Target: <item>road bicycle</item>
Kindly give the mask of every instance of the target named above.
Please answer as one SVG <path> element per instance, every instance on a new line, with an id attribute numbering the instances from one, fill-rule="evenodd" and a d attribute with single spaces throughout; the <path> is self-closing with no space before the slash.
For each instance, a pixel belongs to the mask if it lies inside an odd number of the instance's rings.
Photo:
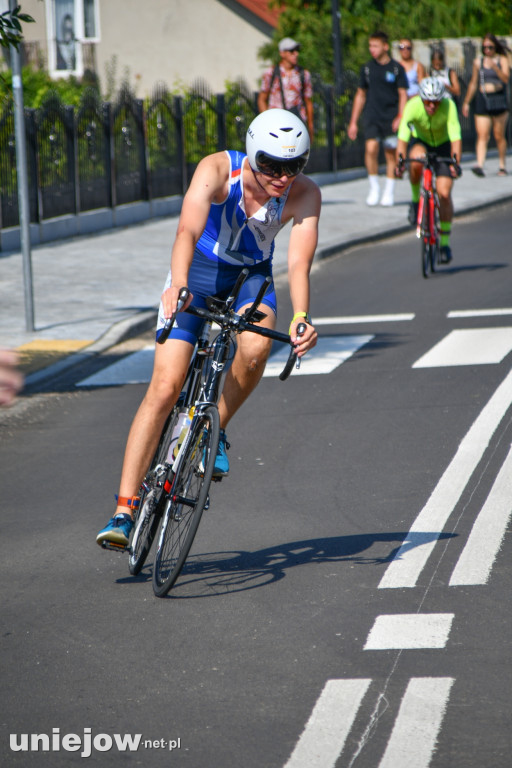
<path id="1" fill-rule="evenodd" d="M 164 426 L 155 455 L 140 489 L 140 501 L 129 547 L 129 570 L 132 575 L 138 574 L 144 565 L 155 537 L 157 541 L 152 580 L 155 596 L 164 597 L 173 586 L 183 567 L 195 537 L 203 512 L 210 506 L 210 482 L 218 480 L 213 473 L 220 435 L 218 404 L 223 380 L 237 333 L 248 331 L 290 345 L 290 354 L 279 379 L 286 380 L 294 366 L 300 365 L 289 335 L 257 325 L 265 316 L 258 307 L 272 279 L 267 277 L 253 304 L 242 315 L 235 312 L 233 307 L 249 271 L 245 268 L 241 273 L 230 296 L 225 300 L 210 296 L 206 301 L 207 308 L 188 307 L 185 311 L 200 317 L 204 322 L 193 353 L 184 387 Z M 167 339 L 175 320 L 175 314 L 166 323 L 158 340 L 162 344 Z M 182 309 L 189 295 L 188 289 L 180 289 L 178 311 Z M 296 331 L 301 336 L 307 327 L 301 322 Z"/>
<path id="2" fill-rule="evenodd" d="M 442 264 L 440 241 L 440 209 L 439 200 L 436 188 L 436 164 L 442 162 L 454 166 L 460 176 L 460 167 L 455 157 L 440 157 L 434 152 L 426 152 L 425 157 L 417 157 L 405 160 L 400 154 L 398 166 L 401 170 L 412 163 L 419 163 L 423 165 L 419 200 L 416 221 L 416 236 L 421 242 L 421 257 L 422 273 L 424 278 L 428 278 L 429 272 L 434 273 L 438 265 Z"/>

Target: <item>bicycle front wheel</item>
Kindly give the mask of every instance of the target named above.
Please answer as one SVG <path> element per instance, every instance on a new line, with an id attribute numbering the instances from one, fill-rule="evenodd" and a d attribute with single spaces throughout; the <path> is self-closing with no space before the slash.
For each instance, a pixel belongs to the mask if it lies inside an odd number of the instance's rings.
<path id="1" fill-rule="evenodd" d="M 144 565 L 149 553 L 157 531 L 160 514 L 160 509 L 162 498 L 162 487 L 166 474 L 166 460 L 171 439 L 179 413 L 179 408 L 177 404 L 172 410 L 166 422 L 160 438 L 158 447 L 140 491 L 140 503 L 134 526 L 129 555 L 129 570 L 131 575 L 137 575 Z"/>
<path id="2" fill-rule="evenodd" d="M 429 272 L 431 265 L 430 229 L 429 228 L 429 200 L 428 195 L 424 194 L 421 201 L 422 214 L 421 225 L 421 247 L 422 273 L 424 278 L 428 278 Z"/>
<path id="3" fill-rule="evenodd" d="M 165 596 L 178 578 L 194 540 L 208 497 L 219 442 L 220 428 L 217 408 L 210 406 L 203 413 L 194 418 L 189 432 L 185 440 L 183 454 L 180 458 L 172 488 L 169 494 L 159 533 L 153 573 L 153 587 L 155 595 L 159 597 Z"/>

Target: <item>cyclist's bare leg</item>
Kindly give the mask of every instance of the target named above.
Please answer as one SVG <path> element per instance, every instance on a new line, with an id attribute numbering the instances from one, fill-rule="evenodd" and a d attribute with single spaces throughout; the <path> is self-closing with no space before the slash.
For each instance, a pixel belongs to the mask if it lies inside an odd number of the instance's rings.
<path id="1" fill-rule="evenodd" d="M 439 176 L 437 178 L 437 190 L 439 199 L 440 215 L 441 222 L 451 222 L 453 219 L 453 206 L 451 192 L 453 184 L 453 180 L 451 177 Z"/>
<path id="2" fill-rule="evenodd" d="M 224 383 L 223 391 L 219 403 L 220 428 L 225 428 L 231 418 L 245 401 L 258 384 L 263 374 L 272 344 L 271 340 L 249 332 L 244 332 L 237 337 L 237 351 Z M 275 315 L 269 307 L 264 305 L 259 307 L 266 315 L 259 325 L 269 328 L 275 328 L 276 320 Z M 238 311 L 243 314 L 245 307 Z"/>
<path id="3" fill-rule="evenodd" d="M 501 114 L 494 116 L 492 121 L 493 125 L 493 132 L 499 155 L 499 169 L 506 169 L 506 162 L 507 142 L 505 134 L 508 117 L 508 111 Z"/>
<path id="4" fill-rule="evenodd" d="M 171 409 L 177 400 L 184 382 L 193 349 L 192 345 L 182 340 L 170 339 L 162 345 L 156 344 L 154 367 L 149 387 L 132 423 L 126 446 L 119 491 L 119 496 L 131 498 L 137 495 L 149 462 L 155 453 L 164 423 Z M 127 507 L 118 507 L 116 512 L 127 512 Z"/>
<path id="5" fill-rule="evenodd" d="M 486 160 L 487 150 L 491 132 L 492 122 L 491 117 L 483 115 L 475 115 L 475 127 L 477 135 L 476 144 L 476 163 L 478 167 L 483 168 Z"/>
<path id="6" fill-rule="evenodd" d="M 412 163 L 409 167 L 409 176 L 411 184 L 420 184 L 423 167 L 420 163 Z M 425 155 L 425 149 L 423 145 L 419 144 L 416 144 L 411 147 L 409 154 L 409 160 L 414 160 L 414 158 L 423 158 Z"/>

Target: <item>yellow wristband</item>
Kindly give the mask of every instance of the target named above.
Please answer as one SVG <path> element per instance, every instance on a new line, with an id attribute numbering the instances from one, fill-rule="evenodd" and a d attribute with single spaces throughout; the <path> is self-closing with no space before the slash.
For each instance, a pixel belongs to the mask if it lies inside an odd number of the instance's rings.
<path id="1" fill-rule="evenodd" d="M 290 324 L 289 330 L 289 334 L 292 326 L 295 321 L 300 318 L 304 318 L 307 324 L 312 325 L 311 317 L 310 316 L 308 312 L 300 311 L 295 313 Z"/>

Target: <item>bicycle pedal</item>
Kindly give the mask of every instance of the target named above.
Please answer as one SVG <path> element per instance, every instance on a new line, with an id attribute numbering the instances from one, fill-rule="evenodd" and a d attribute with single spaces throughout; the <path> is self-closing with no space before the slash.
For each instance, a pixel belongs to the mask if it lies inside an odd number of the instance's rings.
<path id="1" fill-rule="evenodd" d="M 106 541 L 102 541 L 101 546 L 102 548 L 120 552 L 125 552 L 129 551 L 129 547 L 125 546 L 126 545 L 117 544 L 113 542 Z"/>

